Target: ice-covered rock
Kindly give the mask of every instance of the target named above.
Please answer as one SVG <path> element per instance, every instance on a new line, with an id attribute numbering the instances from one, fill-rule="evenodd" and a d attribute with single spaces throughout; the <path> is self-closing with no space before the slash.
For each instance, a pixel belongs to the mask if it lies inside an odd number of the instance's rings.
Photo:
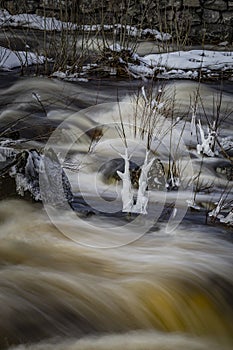
<path id="1" fill-rule="evenodd" d="M 70 203 L 73 198 L 69 181 L 57 158 L 56 154 L 51 149 L 45 155 L 40 153 L 36 150 L 28 150 L 16 151 L 11 148 L 0 147 L 0 154 L 3 160 L 4 157 L 4 164 L 2 161 L 0 172 L 0 186 L 1 194 L 14 195 L 22 196 L 26 198 L 31 197 L 33 200 L 46 202 L 55 205 L 60 205 L 64 200 Z M 41 192 L 41 186 L 40 175 L 43 174 L 42 188 Z M 62 186 L 63 191 L 59 190 Z"/>

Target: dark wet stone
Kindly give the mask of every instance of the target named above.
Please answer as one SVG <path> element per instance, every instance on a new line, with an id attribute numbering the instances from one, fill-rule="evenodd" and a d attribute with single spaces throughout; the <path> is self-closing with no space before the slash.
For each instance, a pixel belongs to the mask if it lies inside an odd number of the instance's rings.
<path id="1" fill-rule="evenodd" d="M 160 159 L 155 159 L 148 173 L 148 189 L 151 190 L 161 190 L 165 189 L 166 180 L 165 177 L 165 172 L 164 167 Z"/>
<path id="2" fill-rule="evenodd" d="M 117 171 L 124 172 L 124 167 L 125 161 L 121 158 L 116 158 L 110 160 L 100 167 L 99 172 L 103 175 L 103 180 L 109 183 L 121 181 L 120 177 L 117 173 Z M 130 166 L 130 170 L 131 180 L 133 187 L 138 188 L 138 182 L 140 175 L 141 169 L 140 171 L 140 166 L 134 162 L 130 161 L 129 162 Z"/>
<path id="3" fill-rule="evenodd" d="M 165 188 L 165 175 L 164 168 L 162 163 L 159 159 L 155 159 L 148 173 L 148 190 L 160 190 Z M 121 181 L 120 177 L 118 176 L 117 171 L 124 172 L 124 160 L 121 158 L 116 158 L 109 161 L 102 166 L 99 171 L 102 173 L 104 180 L 110 183 L 112 182 Z M 138 189 L 139 184 L 139 180 L 141 172 L 141 164 L 139 165 L 134 162 L 130 161 L 130 172 L 131 182 L 134 188 Z"/>

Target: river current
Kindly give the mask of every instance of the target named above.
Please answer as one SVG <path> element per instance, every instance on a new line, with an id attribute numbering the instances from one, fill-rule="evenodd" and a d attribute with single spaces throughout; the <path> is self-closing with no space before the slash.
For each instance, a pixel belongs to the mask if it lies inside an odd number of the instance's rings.
<path id="1" fill-rule="evenodd" d="M 233 274 L 232 229 L 217 222 L 206 222 L 206 207 L 213 205 L 226 187 L 233 183 L 216 173 L 216 167 L 223 160 L 205 158 L 202 165 L 202 183 L 213 183 L 211 192 L 204 191 L 199 200 L 203 206 L 200 212 L 192 212 L 183 203 L 193 198 L 193 189 L 188 186 L 179 191 L 151 191 L 148 216 L 128 216 L 121 213 L 121 184 L 117 181 L 108 181 L 103 176 L 103 168 L 112 158 L 120 158 L 124 148 L 118 127 L 120 119 L 129 124 L 135 98 L 141 90 L 142 83 L 117 80 L 93 81 L 89 83 L 70 83 L 44 78 L 18 78 L 12 75 L 9 79 L 3 75 L 0 94 L 1 110 L 0 121 L 1 129 L 14 125 L 6 136 L 22 142 L 14 144 L 17 149 L 40 149 L 47 143 L 48 147 L 53 147 L 62 163 L 72 186 L 76 198 L 72 208 L 53 209 L 50 205 L 14 197 L 5 197 L 0 202 L 0 348 L 5 349 L 77 350 L 86 349 L 141 349 L 176 350 L 233 349 Z M 165 88 L 169 100 L 175 96 L 175 117 L 190 113 L 189 105 L 195 93 L 199 89 L 205 111 L 203 117 L 215 113 L 213 101 L 222 89 L 222 108 L 227 111 L 232 108 L 232 83 L 223 84 L 223 89 L 217 84 L 202 84 L 181 81 L 166 84 Z M 187 131 L 182 131 L 185 146 L 179 152 L 180 160 L 187 163 L 184 167 L 184 177 L 189 184 L 194 174 L 199 172 L 201 160 L 193 152 L 186 151 L 192 148 Z M 158 141 L 156 151 L 164 165 L 171 150 L 168 145 L 171 138 L 163 134 L 162 147 Z M 81 215 L 74 210 L 80 195 L 93 209 L 94 215 Z M 222 124 L 221 131 L 223 137 L 233 136 L 233 119 L 231 114 Z M 143 146 L 133 140 L 129 147 L 138 163 L 142 157 Z M 177 210 L 160 218 L 164 207 L 170 208 L 168 203 L 174 203 Z M 55 137 L 48 139 L 55 129 L 59 132 Z M 175 140 L 173 147 L 177 147 L 182 142 Z M 124 130 L 132 138 L 131 130 Z M 98 138 L 98 132 L 103 133 L 103 137 Z M 186 123 L 178 131 L 185 130 Z M 229 190 L 230 200 L 233 193 Z"/>

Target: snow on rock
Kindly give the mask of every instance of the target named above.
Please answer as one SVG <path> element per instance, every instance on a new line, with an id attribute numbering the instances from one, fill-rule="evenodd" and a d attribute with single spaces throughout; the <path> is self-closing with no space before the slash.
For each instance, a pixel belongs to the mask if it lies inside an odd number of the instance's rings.
<path id="1" fill-rule="evenodd" d="M 145 71 L 149 72 L 150 70 L 157 71 L 157 77 L 165 79 L 197 79 L 201 73 L 207 77 L 211 78 L 217 72 L 224 72 L 233 70 L 233 52 L 232 52 L 201 50 L 192 50 L 188 51 L 180 51 L 147 55 L 139 58 L 140 62 L 140 67 L 143 67 Z M 135 75 L 135 70 L 142 71 L 142 68 L 132 66 L 128 68 Z"/>
<path id="2" fill-rule="evenodd" d="M 5 70 L 10 70 L 17 67 L 27 66 L 35 64 L 42 64 L 46 61 L 44 56 L 39 56 L 33 53 L 34 52 L 20 51 L 13 51 L 4 47 L 0 47 L 0 69 Z"/>
<path id="3" fill-rule="evenodd" d="M 158 54 L 153 54 L 147 55 L 141 58 L 142 62 L 153 67 L 165 67 L 168 69 L 173 69 L 194 70 L 206 68 L 213 69 L 219 69 L 224 67 L 233 68 L 233 52 L 216 51 L 202 50 L 192 50 L 188 51 L 180 51 Z"/>
<path id="4" fill-rule="evenodd" d="M 208 213 L 208 216 L 214 219 L 218 219 L 220 223 L 222 223 L 228 225 L 233 226 L 233 211 L 232 204 L 230 203 L 224 203 L 223 197 L 221 197 L 219 201 L 216 204 L 215 202 L 216 206 L 215 209 L 214 209 Z M 227 213 L 227 215 L 225 214 L 225 217 L 222 213 L 224 210 L 224 213 L 228 212 Z"/>
<path id="5" fill-rule="evenodd" d="M 141 35 L 144 36 L 149 36 L 147 35 L 151 36 L 160 41 L 166 41 L 171 40 L 172 36 L 171 34 L 167 33 L 159 32 L 159 31 L 155 29 L 151 29 L 147 28 L 143 30 L 142 29 Z"/>
<path id="6" fill-rule="evenodd" d="M 73 198 L 69 181 L 63 169 L 62 168 L 56 155 L 52 150 L 48 150 L 45 155 L 40 153 L 36 150 L 29 150 L 17 151 L 11 148 L 2 146 L 1 143 L 0 152 L 0 186 L 4 186 L 5 182 L 7 185 L 8 178 L 11 178 L 15 180 L 15 184 L 14 188 L 11 188 L 11 194 L 17 193 L 18 195 L 23 197 L 28 194 L 36 201 L 49 201 L 49 203 L 57 204 L 61 204 L 65 201 L 72 202 Z M 41 184 L 40 177 L 43 173 L 43 181 Z M 46 194 L 46 199 L 42 194 Z M 63 190 L 58 191 L 59 187 Z M 42 184 L 42 191 L 41 192 L 41 186 Z"/>
<path id="7" fill-rule="evenodd" d="M 155 75 L 155 70 L 154 68 L 150 68 L 146 66 L 142 65 L 137 65 L 129 63 L 128 66 L 128 70 L 129 74 L 133 76 L 135 78 L 153 78 Z"/>
<path id="8" fill-rule="evenodd" d="M 194 200 L 194 199 L 190 200 L 186 200 L 186 202 L 189 208 L 191 208 L 193 210 L 200 211 L 201 209 L 202 208 L 198 205 L 196 203 Z"/>
<path id="9" fill-rule="evenodd" d="M 197 71 L 192 71 L 190 70 L 186 71 L 181 69 L 173 69 L 169 71 L 165 70 L 157 75 L 158 78 L 167 79 L 192 79 L 196 80 L 197 79 L 199 75 Z"/>
<path id="10" fill-rule="evenodd" d="M 53 31 L 72 30 L 76 30 L 78 29 L 85 32 L 92 32 L 94 33 L 102 31 L 113 31 L 114 35 L 119 35 L 124 32 L 127 36 L 141 38 L 149 35 L 156 40 L 161 41 L 166 41 L 170 40 L 172 36 L 168 33 L 161 32 L 156 29 L 149 29 L 141 30 L 134 26 L 118 24 L 112 25 L 105 24 L 83 25 L 78 25 L 71 22 L 64 22 L 57 19 L 53 17 L 45 17 L 34 14 L 30 14 L 24 13 L 22 14 L 12 15 L 6 10 L 0 10 L 0 27 L 10 26 L 13 27 L 22 27 L 35 29 L 40 30 Z"/>
<path id="11" fill-rule="evenodd" d="M 63 22 L 53 17 L 45 17 L 34 14 L 30 14 L 24 13 L 23 14 L 11 15 L 5 10 L 1 10 L 0 15 L 0 26 L 3 27 L 7 26 L 16 27 L 23 27 L 41 30 L 54 31 L 61 31 L 65 29 L 67 29 L 72 30 L 77 29 L 77 25 L 74 24 L 70 22 Z"/>
<path id="12" fill-rule="evenodd" d="M 229 151 L 233 150 L 233 136 L 228 136 L 226 137 L 221 139 L 220 142 L 221 147 L 227 152 L 228 151 Z"/>
<path id="13" fill-rule="evenodd" d="M 88 82 L 88 79 L 83 77 L 81 77 L 79 73 L 72 73 L 57 71 L 53 73 L 52 72 L 51 77 L 56 78 L 67 81 L 85 82 Z"/>
<path id="14" fill-rule="evenodd" d="M 221 72 L 226 72 L 230 76 L 232 75 L 233 67 L 233 52 L 215 51 L 189 50 L 191 51 L 181 51 L 165 53 L 153 54 L 147 55 L 143 57 L 136 55 L 135 62 L 131 62 L 127 64 L 126 69 L 131 76 L 135 78 L 151 78 L 155 77 L 165 79 L 193 79 L 195 80 L 199 78 L 201 74 L 208 78 L 217 78 Z M 111 49 L 119 53 L 123 51 L 123 47 L 115 43 Z"/>
<path id="15" fill-rule="evenodd" d="M 39 185 L 39 174 L 43 160 L 42 156 L 40 156 L 35 150 L 30 152 L 23 152 L 19 158 L 18 156 L 19 161 L 17 165 L 13 165 L 9 173 L 11 177 L 15 178 L 16 186 L 16 191 L 20 196 L 24 196 L 25 192 L 30 192 L 36 201 L 41 200 Z"/>

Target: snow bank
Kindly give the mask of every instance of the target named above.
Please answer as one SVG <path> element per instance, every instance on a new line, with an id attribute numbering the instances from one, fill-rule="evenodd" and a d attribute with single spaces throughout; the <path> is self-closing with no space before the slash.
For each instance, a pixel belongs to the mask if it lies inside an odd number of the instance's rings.
<path id="1" fill-rule="evenodd" d="M 192 50 L 188 51 L 182 51 L 172 52 L 160 54 L 151 54 L 141 58 L 141 63 L 153 67 L 164 67 L 167 69 L 197 70 L 204 69 L 211 69 L 209 70 L 220 69 L 233 68 L 233 52 L 216 51 L 202 50 Z"/>
<path id="2" fill-rule="evenodd" d="M 132 53 L 130 62 L 126 63 L 126 70 L 133 78 L 152 78 L 154 77 L 166 79 L 197 79 L 201 74 L 208 78 L 217 78 L 219 74 L 227 72 L 228 76 L 232 76 L 233 66 L 233 52 L 202 50 L 192 50 L 188 51 L 180 51 L 164 53 L 151 54 L 143 57 Z M 111 50 L 116 52 L 119 55 L 124 52 L 124 48 L 117 44 L 115 44 L 110 47 Z M 126 50 L 130 52 L 130 48 Z"/>
<path id="3" fill-rule="evenodd" d="M 3 70 L 10 70 L 14 68 L 36 64 L 42 64 L 46 61 L 44 56 L 39 56 L 31 52 L 23 51 L 13 51 L 9 49 L 0 46 L 0 69 Z"/>
<path id="4" fill-rule="evenodd" d="M 162 33 L 156 29 L 149 29 L 149 28 L 142 30 L 136 27 L 128 25 L 117 24 L 113 25 L 102 24 L 84 25 L 79 25 L 69 22 L 64 22 L 57 19 L 53 17 L 45 17 L 34 14 L 30 14 L 24 13 L 25 14 L 12 15 L 6 10 L 0 10 L 0 27 L 22 27 L 36 29 L 40 30 L 55 31 L 61 31 L 65 29 L 72 30 L 76 30 L 78 29 L 85 32 L 92 32 L 94 33 L 102 31 L 112 31 L 114 34 L 119 35 L 124 32 L 126 34 L 131 37 L 135 37 L 142 38 L 148 36 L 156 40 L 161 41 L 166 41 L 170 40 L 172 36 L 168 33 Z"/>
<path id="5" fill-rule="evenodd" d="M 112 63 L 114 60 L 116 67 L 119 65 L 125 69 L 125 73 L 136 79 L 150 79 L 154 78 L 165 79 L 188 79 L 197 80 L 200 76 L 209 79 L 216 79 L 220 77 L 222 78 L 224 74 L 226 79 L 233 77 L 233 52 L 201 50 L 180 51 L 167 53 L 155 54 L 151 54 L 143 57 L 135 53 L 129 48 L 125 48 L 116 43 L 108 47 L 108 54 L 112 52 L 112 57 L 108 56 L 108 62 Z M 83 69 L 81 74 L 83 78 L 87 78 L 91 76 L 95 65 L 87 69 Z M 110 71 L 105 60 L 103 67 L 99 61 L 98 69 L 103 71 L 110 74 Z M 57 77 L 64 79 L 64 78 L 68 79 L 69 77 L 69 73 L 64 74 L 56 72 Z M 70 78 L 75 79 L 75 75 Z M 127 59 L 123 58 L 127 55 Z"/>
<path id="6" fill-rule="evenodd" d="M 129 48 L 124 48 L 116 42 L 108 50 L 113 51 L 119 56 L 119 64 L 123 65 L 126 72 L 134 78 L 138 78 L 142 79 L 155 77 L 166 79 L 198 79 L 201 73 L 203 77 L 216 79 L 220 77 L 232 78 L 233 64 L 233 52 L 202 50 L 178 51 L 174 52 L 160 53 L 147 55 L 143 57 L 131 52 Z M 163 41 L 167 41 L 171 39 L 171 35 L 167 33 L 162 33 L 155 29 L 140 29 L 128 25 L 124 26 L 120 24 L 110 25 L 88 25 L 78 26 L 70 22 L 63 22 L 55 18 L 39 16 L 35 14 L 28 14 L 10 15 L 8 11 L 4 10 L 0 10 L 0 27 L 23 27 L 41 30 L 56 31 L 61 31 L 65 29 L 72 30 L 81 30 L 89 32 L 108 31 L 112 31 L 116 34 L 124 32 L 129 36 L 142 38 L 150 35 L 154 40 Z M 34 53 L 24 51 L 14 52 L 0 47 L 0 67 L 3 69 L 11 69 L 19 66 L 45 62 L 43 56 L 37 57 Z M 126 62 L 120 55 L 128 50 L 130 59 Z M 59 78 L 64 79 L 64 74 L 57 72 Z M 83 78 L 85 79 L 91 71 L 90 69 L 88 73 L 86 70 Z M 81 77 L 71 76 L 72 81 Z M 66 74 L 65 78 L 69 79 Z"/>

